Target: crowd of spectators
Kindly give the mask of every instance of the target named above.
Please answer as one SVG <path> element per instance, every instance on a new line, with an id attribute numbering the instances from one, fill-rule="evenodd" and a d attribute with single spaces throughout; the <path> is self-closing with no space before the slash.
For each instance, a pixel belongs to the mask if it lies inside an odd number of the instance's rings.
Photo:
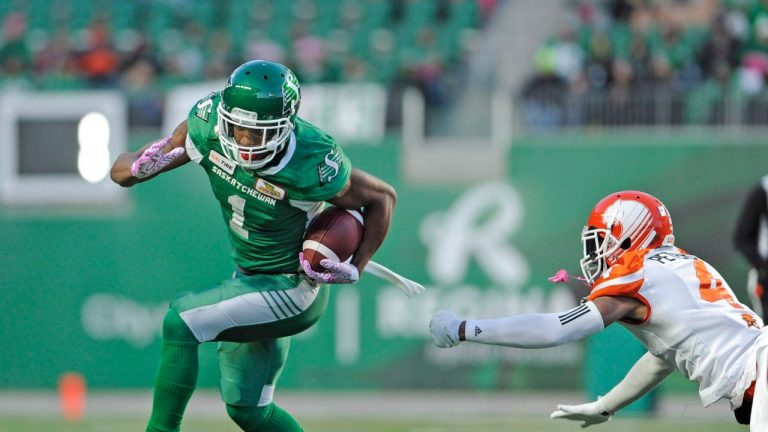
<path id="1" fill-rule="evenodd" d="M 496 0 L 441 0 L 428 2 L 409 0 L 296 0 L 288 2 L 275 2 L 268 0 L 168 0 L 120 2 L 116 0 L 8 0 L 5 6 L 0 6 L 0 88 L 69 89 L 94 88 L 120 88 L 130 96 L 132 123 L 158 124 L 162 108 L 162 91 L 173 85 L 208 80 L 223 80 L 231 70 L 246 60 L 262 58 L 284 63 L 294 70 L 303 83 L 322 82 L 376 82 L 396 87 L 406 83 L 416 85 L 423 90 L 430 104 L 448 104 L 453 73 L 472 49 L 478 27 L 482 26 L 495 6 Z"/>
<path id="2" fill-rule="evenodd" d="M 596 124 L 689 124 L 734 122 L 768 124 L 768 102 L 764 82 L 768 74 L 768 0 L 569 0 L 567 8 L 569 15 L 559 34 L 554 35 L 539 48 L 535 59 L 536 73 L 526 85 L 522 94 L 524 116 L 529 125 L 540 128 Z"/>

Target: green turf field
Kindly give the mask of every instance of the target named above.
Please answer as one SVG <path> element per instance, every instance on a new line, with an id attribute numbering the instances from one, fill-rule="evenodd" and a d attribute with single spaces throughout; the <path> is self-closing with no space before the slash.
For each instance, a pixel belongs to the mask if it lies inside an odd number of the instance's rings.
<path id="1" fill-rule="evenodd" d="M 577 422 L 548 419 L 550 412 L 560 402 L 574 402 L 584 398 L 580 392 L 463 392 L 439 391 L 379 392 L 287 392 L 280 393 L 279 404 L 298 419 L 307 432 L 578 432 L 582 430 Z M 144 389 L 133 391 L 94 391 L 89 393 L 83 421 L 68 424 L 60 414 L 60 402 L 55 392 L 45 390 L 0 392 L 0 432 L 140 432 L 144 430 L 151 408 L 151 392 Z M 596 432 L 747 432 L 747 428 L 735 423 L 727 403 L 720 402 L 706 409 L 693 394 L 686 397 L 670 395 L 657 399 L 658 417 L 646 417 L 630 411 L 620 413 L 610 422 L 587 429 Z M 227 416 L 218 392 L 212 389 L 200 389 L 191 399 L 182 426 L 182 432 L 242 432 Z"/>
<path id="2" fill-rule="evenodd" d="M 468 418 L 440 421 L 442 420 L 383 420 L 379 419 L 367 420 L 326 420 L 306 421 L 303 425 L 307 432 L 494 432 L 500 431 L 513 432 L 539 431 L 556 432 L 576 432 L 582 430 L 576 423 L 543 419 L 527 419 L 489 420 Z M 133 420 L 117 417 L 91 420 L 68 424 L 58 420 L 34 420 L 26 418 L 0 418 L 0 432 L 135 432 L 144 430 L 145 424 L 143 420 Z M 682 421 L 642 419 L 615 419 L 605 424 L 591 427 L 588 431 L 635 432 L 745 432 L 747 428 L 730 421 Z M 192 419 L 184 422 L 182 432 L 241 432 L 231 421 Z"/>

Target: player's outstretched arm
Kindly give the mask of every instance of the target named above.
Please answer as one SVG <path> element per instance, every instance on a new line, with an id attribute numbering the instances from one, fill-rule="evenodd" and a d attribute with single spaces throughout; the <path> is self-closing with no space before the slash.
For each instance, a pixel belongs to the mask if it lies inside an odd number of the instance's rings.
<path id="1" fill-rule="evenodd" d="M 604 329 L 603 320 L 595 305 L 590 301 L 573 309 L 560 313 L 535 313 L 518 315 L 495 319 L 461 319 L 451 311 L 439 311 L 432 317 L 429 328 L 434 342 L 438 347 L 445 348 L 454 346 L 464 341 L 521 348 L 541 348 L 555 346 L 586 337 Z"/>
<path id="2" fill-rule="evenodd" d="M 190 161 L 186 154 L 185 143 L 187 132 L 187 124 L 184 120 L 170 136 L 146 145 L 134 153 L 123 153 L 115 160 L 110 173 L 112 181 L 124 187 L 129 187 L 152 178 L 160 173 L 174 169 Z"/>
<path id="3" fill-rule="evenodd" d="M 435 314 L 430 322 L 430 332 L 436 345 L 440 347 L 452 347 L 463 341 L 522 348 L 541 348 L 555 346 L 583 338 L 603 330 L 607 326 L 620 319 L 627 318 L 641 321 L 645 315 L 646 307 L 638 300 L 627 297 L 602 297 L 582 304 L 568 311 L 556 313 L 531 313 L 495 319 L 461 319 L 451 311 L 440 311 Z"/>
<path id="4" fill-rule="evenodd" d="M 653 389 L 675 370 L 674 366 L 647 352 L 635 364 L 621 381 L 604 396 L 593 402 L 576 405 L 569 405 L 559 404 L 556 410 L 549 416 L 553 419 L 564 419 L 582 422 L 582 428 L 610 420 L 614 413 L 632 403 Z"/>

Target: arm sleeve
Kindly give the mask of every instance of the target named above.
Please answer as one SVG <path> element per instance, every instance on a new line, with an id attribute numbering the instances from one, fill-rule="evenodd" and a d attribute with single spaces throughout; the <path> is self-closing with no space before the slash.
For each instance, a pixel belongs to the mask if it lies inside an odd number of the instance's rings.
<path id="1" fill-rule="evenodd" d="M 667 378 L 676 369 L 671 365 L 647 351 L 635 364 L 630 370 L 622 381 L 615 386 L 605 395 L 600 400 L 601 408 L 610 413 L 613 413 L 635 401 L 650 391 Z"/>
<path id="2" fill-rule="evenodd" d="M 757 185 L 750 193 L 745 202 L 737 223 L 734 235 L 734 243 L 736 247 L 750 263 L 754 267 L 759 269 L 766 266 L 766 261 L 758 254 L 758 234 L 760 219 L 761 215 L 768 211 L 766 193 L 761 185 Z"/>
<path id="3" fill-rule="evenodd" d="M 564 313 L 548 313 L 526 314 L 497 319 L 481 320 L 467 320 L 465 326 L 465 340 L 479 343 L 524 348 L 542 348 L 560 345 L 575 340 L 581 339 L 603 330 L 604 326 L 602 316 L 593 302 L 589 301 Z"/>

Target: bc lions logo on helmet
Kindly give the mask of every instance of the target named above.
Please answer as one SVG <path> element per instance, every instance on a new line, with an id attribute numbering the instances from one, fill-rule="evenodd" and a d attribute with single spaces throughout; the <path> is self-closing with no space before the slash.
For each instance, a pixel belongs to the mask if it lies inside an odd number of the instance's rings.
<path id="1" fill-rule="evenodd" d="M 614 226 L 620 222 L 624 215 L 620 207 L 620 202 L 618 202 L 608 208 L 604 213 L 602 219 L 605 226 L 610 227 Z"/>
<path id="2" fill-rule="evenodd" d="M 603 221 L 606 227 L 611 228 L 612 234 L 618 239 L 629 237 L 635 238 L 639 234 L 646 230 L 650 227 L 652 218 L 649 209 L 639 202 L 626 200 L 618 200 L 606 209 L 603 215 Z"/>

